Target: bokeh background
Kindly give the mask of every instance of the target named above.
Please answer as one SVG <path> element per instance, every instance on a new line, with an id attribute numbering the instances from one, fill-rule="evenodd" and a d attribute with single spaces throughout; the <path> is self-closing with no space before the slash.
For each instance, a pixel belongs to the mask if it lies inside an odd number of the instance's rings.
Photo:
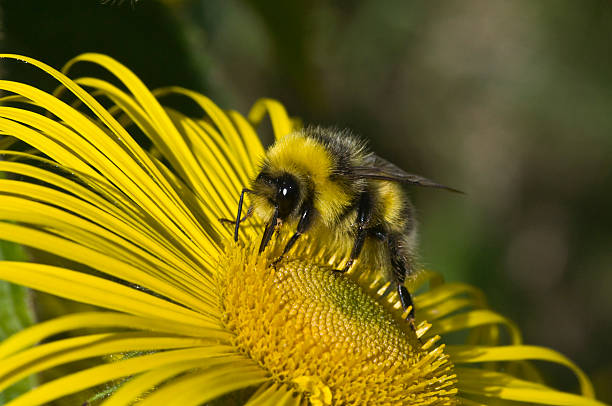
<path id="1" fill-rule="evenodd" d="M 178 84 L 210 95 L 223 107 L 246 111 L 259 96 L 276 97 L 305 122 L 350 128 L 367 139 L 378 154 L 408 170 L 464 190 L 464 196 L 423 189 L 410 191 L 420 214 L 422 263 L 443 273 L 448 280 L 471 283 L 484 290 L 493 308 L 519 323 L 527 343 L 555 348 L 576 361 L 593 378 L 599 398 L 612 403 L 612 134 L 612 1 L 603 0 L 516 0 L 380 1 L 372 0 L 293 0 L 226 0 L 142 1 L 104 4 L 99 0 L 2 0 L 0 50 L 32 56 L 57 67 L 82 51 L 106 52 L 131 68 L 151 87 Z M 56 85 L 22 64 L 0 64 L 0 73 L 6 78 L 31 81 L 49 89 Z M 549 378 L 569 391 L 575 388 L 573 376 L 560 368 L 547 371 Z"/>

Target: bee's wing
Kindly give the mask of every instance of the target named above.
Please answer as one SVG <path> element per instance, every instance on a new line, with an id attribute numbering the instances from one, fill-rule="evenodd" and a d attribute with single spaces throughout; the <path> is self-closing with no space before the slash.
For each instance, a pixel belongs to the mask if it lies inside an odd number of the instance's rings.
<path id="1" fill-rule="evenodd" d="M 353 168 L 355 176 L 359 178 L 370 179 L 384 180 L 415 185 L 423 187 L 430 187 L 443 189 L 458 193 L 465 193 L 461 191 L 435 182 L 419 175 L 411 174 L 404 171 L 390 162 L 374 154 L 370 154 L 366 158 L 363 166 L 358 166 Z"/>

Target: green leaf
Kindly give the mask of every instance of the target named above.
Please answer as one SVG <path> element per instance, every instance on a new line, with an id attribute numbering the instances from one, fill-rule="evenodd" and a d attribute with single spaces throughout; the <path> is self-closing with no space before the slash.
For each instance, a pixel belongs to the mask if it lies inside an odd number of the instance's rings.
<path id="1" fill-rule="evenodd" d="M 34 318 L 32 310 L 29 306 L 29 293 L 27 288 L 0 280 L 0 341 L 33 324 Z M 0 406 L 14 398 L 28 391 L 36 385 L 36 378 L 32 376 L 18 382 L 6 390 L 0 393 Z M 26 258 L 25 252 L 21 246 L 6 242 L 0 241 L 0 259 L 9 260 L 22 260 Z"/>

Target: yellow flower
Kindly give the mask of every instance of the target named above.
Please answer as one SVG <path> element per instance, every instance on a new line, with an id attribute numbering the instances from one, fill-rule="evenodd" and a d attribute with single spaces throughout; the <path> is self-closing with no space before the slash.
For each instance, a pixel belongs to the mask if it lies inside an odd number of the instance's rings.
<path id="1" fill-rule="evenodd" d="M 183 88 L 168 88 L 150 92 L 131 71 L 105 55 L 84 54 L 69 62 L 62 73 L 34 59 L 6 54 L 3 58 L 28 62 L 55 78 L 61 84 L 53 95 L 23 83 L 1 81 L 0 88 L 9 92 L 0 108 L 0 130 L 2 134 L 0 169 L 6 176 L 0 178 L 0 238 L 68 259 L 70 265 L 1 261 L 0 278 L 68 299 L 97 306 L 101 311 L 71 314 L 38 324 L 15 335 L 0 344 L 0 391 L 26 377 L 77 361 L 104 356 L 106 361 L 46 382 L 7 403 L 14 406 L 43 404 L 106 383 L 117 384 L 101 402 L 105 405 L 196 405 L 217 400 L 219 404 L 277 405 L 447 405 L 510 404 L 514 401 L 556 405 L 597 405 L 589 379 L 571 361 L 549 349 L 523 345 L 516 325 L 488 309 L 480 291 L 460 283 L 445 284 L 437 274 L 424 271 L 412 290 L 424 285 L 414 299 L 420 319 L 416 333 L 410 329 L 394 293 L 387 294 L 385 282 L 367 273 L 338 274 L 333 272 L 334 254 L 311 238 L 300 242 L 291 256 L 276 269 L 269 262 L 285 235 L 263 255 L 256 255 L 262 227 L 255 222 L 242 226 L 238 245 L 231 240 L 232 229 L 217 220 L 234 216 L 239 191 L 253 176 L 264 150 L 253 127 L 268 116 L 277 139 L 297 127 L 277 101 L 259 100 L 246 118 L 234 111 L 223 111 L 206 97 Z M 580 383 L 581 394 L 564 393 L 544 385 L 530 360 L 549 361 L 571 368 Z M 115 76 L 121 86 L 89 76 L 71 80 L 66 74 L 75 63 L 95 63 Z M 191 118 L 160 104 L 167 95 L 181 95 L 202 108 L 202 117 Z M 444 338 L 457 330 L 465 332 L 462 345 L 443 345 Z"/>

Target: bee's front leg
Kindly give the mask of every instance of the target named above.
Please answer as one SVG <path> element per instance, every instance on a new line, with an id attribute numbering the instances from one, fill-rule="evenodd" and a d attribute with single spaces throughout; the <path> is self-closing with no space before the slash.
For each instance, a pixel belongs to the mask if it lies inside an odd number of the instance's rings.
<path id="1" fill-rule="evenodd" d="M 285 246 L 282 253 L 273 263 L 274 267 L 285 256 L 297 241 L 301 235 L 305 233 L 309 229 L 312 224 L 312 220 L 314 216 L 315 211 L 313 205 L 312 200 L 306 200 L 302 206 L 298 224 L 295 232 Z"/>
<path id="2" fill-rule="evenodd" d="M 276 207 L 272 217 L 266 226 L 264 232 L 261 243 L 259 249 L 259 255 L 264 251 L 272 236 L 276 228 L 278 221 L 278 207 Z"/>
<path id="3" fill-rule="evenodd" d="M 235 222 L 234 237 L 234 241 L 237 242 L 238 240 L 238 234 L 240 222 L 242 221 L 241 216 L 242 209 L 244 198 L 245 193 L 253 193 L 253 191 L 247 188 L 243 188 L 241 192 L 239 200 L 237 213 Z M 244 217 L 248 217 L 248 214 Z"/>

